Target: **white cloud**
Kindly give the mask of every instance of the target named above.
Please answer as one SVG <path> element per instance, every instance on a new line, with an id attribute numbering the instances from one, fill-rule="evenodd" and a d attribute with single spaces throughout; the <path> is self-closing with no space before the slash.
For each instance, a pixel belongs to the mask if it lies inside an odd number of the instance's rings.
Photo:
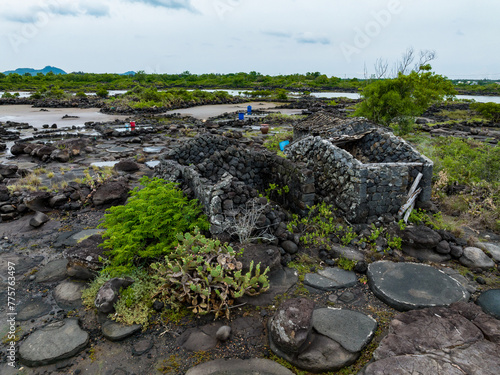
<path id="1" fill-rule="evenodd" d="M 490 73 L 499 73 L 500 59 L 497 37 L 500 33 L 500 24 L 497 20 L 500 9 L 499 0 L 483 0 L 471 6 L 469 0 L 418 0 L 361 0 L 351 1 L 327 0 L 68 0 L 1 0 L 0 8 L 0 49 L 2 53 L 0 71 L 24 67 L 57 66 L 68 71 L 122 72 L 129 70 L 141 70 L 161 72 L 180 72 L 187 70 L 197 73 L 214 71 L 222 73 L 256 70 L 268 75 L 313 71 L 339 76 L 362 76 L 364 64 L 370 68 L 379 57 L 395 61 L 407 47 L 436 50 L 439 58 L 432 64 L 439 73 L 451 76 Z M 371 33 L 368 41 L 348 62 L 341 50 L 342 43 L 354 45 L 358 30 Z M 402 10 L 390 13 L 390 19 L 380 16 L 399 3 Z M 381 26 L 379 31 L 374 22 L 379 22 Z"/>

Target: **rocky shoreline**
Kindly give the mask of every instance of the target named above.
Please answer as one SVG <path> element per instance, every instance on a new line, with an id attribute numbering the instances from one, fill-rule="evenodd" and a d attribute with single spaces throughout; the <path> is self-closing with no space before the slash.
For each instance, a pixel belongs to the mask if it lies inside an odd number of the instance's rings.
<path id="1" fill-rule="evenodd" d="M 262 144 L 267 137 L 254 129 L 262 119 L 239 121 L 233 113 L 206 121 L 172 116 L 134 118 L 138 126 L 132 131 L 121 121 L 85 123 L 85 127 L 91 134 L 56 140 L 56 129 L 35 132 L 42 138 L 18 141 L 11 147 L 8 162 L 0 164 L 0 205 L 1 299 L 0 314 L 8 316 L 9 265 L 15 265 L 15 370 L 6 350 L 0 354 L 0 373 L 5 374 L 202 374 L 237 373 L 292 374 L 287 361 L 306 371 L 317 373 L 346 369 L 353 374 L 407 373 L 416 365 L 424 374 L 495 374 L 500 365 L 500 236 L 489 232 L 472 233 L 466 238 L 458 238 L 446 231 L 436 231 L 424 226 L 409 226 L 403 230 L 387 215 L 373 224 L 389 227 L 403 239 L 402 251 L 376 252 L 363 248 L 361 240 L 346 246 L 338 242 L 330 249 L 301 247 L 299 239 L 286 229 L 287 213 L 278 208 L 264 218 L 274 225 L 275 242 L 254 245 L 245 250 L 242 262 L 259 261 L 271 267 L 270 290 L 261 296 L 243 299 L 240 306 L 233 309 L 231 319 L 214 319 L 213 315 L 198 317 L 187 315 L 175 321 L 163 321 L 161 312 L 167 307 L 158 305 L 149 327 L 124 326 L 113 321 L 106 314 L 82 308 L 81 291 L 102 265 L 101 230 L 98 226 L 108 208 L 124 202 L 141 177 L 156 175 L 155 167 L 163 156 L 198 136 L 224 137 L 244 148 L 263 153 Z M 306 114 L 323 109 L 345 118 L 350 102 L 330 109 L 324 101 L 305 101 L 291 106 L 306 108 Z M 299 273 L 288 264 L 302 260 L 303 254 L 318 261 Z M 483 125 L 477 136 L 499 140 L 495 124 Z M 3 344 L 10 345 L 11 324 L 3 318 L 0 328 Z M 340 268 L 341 259 L 357 261 L 354 270 L 348 271 Z M 290 122 L 277 118 L 271 125 L 292 129 Z M 369 234 L 369 225 L 356 225 L 356 232 Z M 437 130 L 423 121 L 421 127 L 432 135 Z M 445 131 L 472 134 L 472 130 L 448 128 Z M 52 135 L 54 143 L 40 142 Z M 12 128 L 27 126 L 22 124 L 10 124 Z M 13 184 L 20 185 L 15 189 L 6 189 Z M 430 112 L 425 118 L 434 121 Z"/>

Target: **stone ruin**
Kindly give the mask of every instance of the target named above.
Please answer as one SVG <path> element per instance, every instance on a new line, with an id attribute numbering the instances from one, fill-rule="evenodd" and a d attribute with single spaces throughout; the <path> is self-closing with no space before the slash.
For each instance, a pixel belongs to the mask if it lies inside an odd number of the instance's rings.
<path id="1" fill-rule="evenodd" d="M 339 209 L 348 220 L 358 223 L 386 214 L 395 215 L 408 198 L 408 193 L 415 179 L 420 172 L 423 176 L 418 186 L 423 188 L 417 200 L 423 202 L 430 201 L 431 194 L 433 162 L 421 154 L 405 141 L 383 128 L 360 118 L 354 119 L 331 118 L 326 113 L 318 113 L 294 127 L 294 142 L 286 151 L 288 158 L 295 162 L 304 162 L 314 173 L 317 199 L 333 205 Z"/>
<path id="2" fill-rule="evenodd" d="M 299 214 L 306 214 L 309 207 L 313 205 L 315 200 L 314 175 L 303 163 L 294 162 L 262 149 L 254 150 L 245 148 L 237 141 L 221 136 L 203 135 L 186 142 L 179 147 L 169 150 L 156 168 L 155 176 L 181 183 L 203 205 L 212 225 L 211 230 L 212 234 L 220 234 L 234 223 L 235 218 L 246 210 L 249 203 L 256 200 L 260 193 L 264 193 L 271 183 L 280 186 L 289 186 L 289 191 L 272 197 L 283 207 Z M 276 213 L 268 212 L 266 221 L 262 226 L 276 226 L 286 218 L 276 218 Z"/>
<path id="3" fill-rule="evenodd" d="M 334 206 L 352 223 L 362 223 L 385 214 L 395 215 L 407 199 L 410 188 L 419 173 L 423 175 L 419 185 L 423 189 L 417 200 L 424 202 L 430 200 L 431 195 L 432 161 L 420 154 L 405 141 L 386 130 L 363 119 L 343 119 L 331 117 L 324 113 L 317 113 L 294 127 L 294 142 L 286 148 L 287 159 L 282 158 L 266 150 L 248 148 L 235 140 L 220 136 L 198 136 L 167 152 L 156 170 L 155 175 L 168 180 L 181 182 L 203 205 L 212 225 L 212 233 L 217 234 L 223 232 L 245 208 L 249 201 L 256 198 L 272 184 L 282 187 L 287 186 L 289 191 L 271 196 L 280 206 L 303 216 L 313 204 L 323 201 Z M 267 218 L 272 224 L 276 224 L 271 216 Z"/>

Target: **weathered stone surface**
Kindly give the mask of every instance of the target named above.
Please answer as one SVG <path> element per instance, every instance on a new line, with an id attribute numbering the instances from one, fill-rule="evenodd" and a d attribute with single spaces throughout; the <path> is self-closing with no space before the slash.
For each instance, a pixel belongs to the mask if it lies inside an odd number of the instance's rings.
<path id="1" fill-rule="evenodd" d="M 482 243 L 480 242 L 475 244 L 475 247 L 477 247 L 490 254 L 495 261 L 500 262 L 500 247 L 498 244 L 490 243 Z"/>
<path id="2" fill-rule="evenodd" d="M 380 261 L 369 265 L 367 274 L 370 288 L 376 296 L 386 303 L 398 310 L 403 311 L 433 306 L 444 306 L 455 302 L 468 300 L 469 294 L 463 286 L 458 282 L 444 273 L 430 266 L 421 264 L 409 263 L 395 263 L 387 261 Z"/>
<path id="3" fill-rule="evenodd" d="M 229 338 L 231 334 L 231 327 L 226 325 L 221 327 L 217 330 L 216 335 L 217 340 L 223 341 L 227 341 Z"/>
<path id="4" fill-rule="evenodd" d="M 366 375 L 379 374 L 413 374 L 415 369 L 424 374 L 473 374 L 490 375 L 497 374 L 500 367 L 500 346 L 497 342 L 489 341 L 488 337 L 494 337 L 497 341 L 497 332 L 500 332 L 500 321 L 485 314 L 475 305 L 459 302 L 448 307 L 436 307 L 412 311 L 397 315 L 391 323 L 390 332 L 382 341 L 374 353 L 375 362 L 368 365 L 360 374 Z"/>
<path id="5" fill-rule="evenodd" d="M 370 364 L 360 372 L 357 375 L 411 375 L 415 374 L 415 369 L 418 369 L 418 373 L 431 375 L 466 375 L 468 374 L 453 365 L 443 360 L 438 360 L 428 356 L 414 355 L 402 355 L 400 356 L 388 357 Z"/>
<path id="6" fill-rule="evenodd" d="M 95 205 L 101 205 L 117 201 L 124 202 L 128 196 L 129 187 L 128 186 L 118 182 L 108 182 L 98 187 L 92 198 Z"/>
<path id="7" fill-rule="evenodd" d="M 291 287 L 297 283 L 298 277 L 296 270 L 288 268 L 283 269 L 279 268 L 269 274 L 269 282 L 270 286 L 269 290 L 256 296 L 250 296 L 244 295 L 243 297 L 238 299 L 238 303 L 246 303 L 255 306 L 266 306 L 273 303 L 274 299 L 277 295 L 281 295 L 287 292 Z"/>
<path id="8" fill-rule="evenodd" d="M 244 360 L 238 359 L 219 359 L 203 363 L 187 371 L 185 375 L 216 375 L 229 374 L 252 375 L 258 374 L 267 375 L 293 375 L 293 372 L 273 361 L 267 359 L 257 358 Z"/>
<path id="9" fill-rule="evenodd" d="M 337 342 L 323 335 L 312 333 L 309 340 L 301 349 L 299 353 L 291 354 L 283 352 L 270 339 L 270 348 L 275 354 L 283 358 L 298 368 L 316 373 L 330 371 L 335 371 L 351 364 L 359 357 L 359 353 L 352 353 L 346 350 Z"/>
<path id="10" fill-rule="evenodd" d="M 399 234 L 403 241 L 408 244 L 415 247 L 432 248 L 438 245 L 441 240 L 441 236 L 436 232 L 428 227 L 424 225 L 420 225 L 416 226 L 412 225 L 413 226 L 407 226 L 402 232 L 401 230 Z"/>
<path id="11" fill-rule="evenodd" d="M 68 150 L 64 149 L 57 149 L 53 151 L 52 152 L 50 156 L 52 160 L 53 159 L 59 162 L 63 163 L 68 162 L 70 158 L 70 154 Z"/>
<path id="12" fill-rule="evenodd" d="M 449 254 L 451 251 L 450 245 L 448 242 L 448 241 L 443 240 L 441 241 L 440 241 L 436 248 L 436 251 L 441 254 Z"/>
<path id="13" fill-rule="evenodd" d="M 39 211 L 35 213 L 35 214 L 30 220 L 29 224 L 33 227 L 37 228 L 39 227 L 50 220 L 50 219 L 47 215 Z"/>
<path id="14" fill-rule="evenodd" d="M 56 207 L 60 206 L 65 203 L 69 199 L 63 194 L 57 194 L 49 199 L 49 206 L 52 207 Z"/>
<path id="15" fill-rule="evenodd" d="M 46 212 L 51 211 L 50 203 L 49 203 L 52 196 L 49 192 L 35 192 L 28 194 L 30 195 L 24 198 L 24 204 L 31 210 L 36 212 L 37 211 Z"/>
<path id="16" fill-rule="evenodd" d="M 254 266 L 260 263 L 261 264 L 260 268 L 263 272 L 268 266 L 271 272 L 281 267 L 280 263 L 281 261 L 281 256 L 278 247 L 270 245 L 262 244 L 249 244 L 243 246 L 244 250 L 242 255 L 237 258 L 242 262 L 243 268 L 243 272 L 248 272 L 250 265 L 253 260 Z"/>
<path id="17" fill-rule="evenodd" d="M 121 324 L 111 320 L 108 320 L 102 324 L 101 330 L 105 338 L 111 341 L 119 341 L 124 339 L 128 337 L 141 330 L 142 326 L 136 324 L 128 326 L 123 324 Z"/>
<path id="18" fill-rule="evenodd" d="M 89 334 L 80 328 L 77 319 L 65 319 L 64 321 L 52 323 L 30 334 L 26 340 L 22 342 L 19 348 L 19 354 L 21 362 L 30 367 L 46 365 L 62 359 L 69 358 L 80 352 L 87 346 L 89 339 Z"/>
<path id="19" fill-rule="evenodd" d="M 270 321 L 270 339 L 279 350 L 285 353 L 293 355 L 298 352 L 299 348 L 308 340 L 312 329 L 312 317 L 314 306 L 314 302 L 304 298 L 297 298 L 288 300 L 282 303 Z"/>
<path id="20" fill-rule="evenodd" d="M 364 253 L 354 248 L 337 245 L 333 244 L 332 247 L 331 251 L 336 259 L 342 257 L 351 260 L 358 261 L 364 261 Z"/>
<path id="21" fill-rule="evenodd" d="M 58 259 L 48 263 L 39 270 L 36 274 L 35 280 L 40 283 L 45 282 L 50 282 L 61 281 L 67 277 L 66 268 L 68 261 L 65 259 Z"/>
<path id="22" fill-rule="evenodd" d="M 119 295 L 120 288 L 125 288 L 131 285 L 134 281 L 128 277 L 123 278 L 114 278 L 107 281 L 103 285 L 98 292 L 94 303 L 98 310 L 103 313 L 111 313 L 114 309 L 114 305 L 118 299 Z"/>
<path id="23" fill-rule="evenodd" d="M 377 322 L 372 318 L 362 313 L 350 310 L 342 309 L 333 309 L 323 308 L 314 310 L 312 320 L 313 328 L 319 333 L 330 338 L 338 343 L 345 349 L 353 353 L 359 352 L 370 342 L 377 327 Z"/>
<path id="24" fill-rule="evenodd" d="M 137 171 L 140 170 L 140 166 L 138 164 L 131 160 L 121 160 L 121 161 L 116 164 L 115 163 L 114 169 L 118 171 L 120 171 L 132 173 Z"/>
<path id="25" fill-rule="evenodd" d="M 16 176 L 18 170 L 18 166 L 17 165 L 9 164 L 0 164 L 0 175 L 4 177 L 9 178 Z"/>
<path id="26" fill-rule="evenodd" d="M 451 259 L 450 254 L 440 254 L 431 249 L 427 248 L 419 248 L 403 244 L 402 249 L 403 252 L 412 257 L 424 261 L 428 261 L 432 262 L 439 263 L 445 262 Z"/>
<path id="27" fill-rule="evenodd" d="M 35 298 L 31 300 L 23 303 L 16 308 L 17 312 L 16 320 L 21 321 L 26 321 L 40 317 L 45 315 L 49 313 L 52 309 L 50 305 L 46 303 L 40 298 Z"/>
<path id="28" fill-rule="evenodd" d="M 482 250 L 476 247 L 465 247 L 463 254 L 459 259 L 460 263 L 468 267 L 476 268 L 487 269 L 491 268 L 495 266 L 495 264 L 492 259 L 487 256 Z"/>
<path id="29" fill-rule="evenodd" d="M 68 260 L 68 264 L 67 271 L 69 276 L 85 280 L 93 278 L 99 269 L 102 268 L 102 262 L 98 259 L 106 259 L 104 252 L 107 250 L 99 246 L 104 240 L 100 234 L 94 234 L 80 241 L 74 246 L 63 253 Z M 70 241 L 73 237 L 76 241 L 79 238 L 78 233 L 67 240 Z M 90 232 L 87 234 L 91 234 L 95 232 Z"/>
<path id="30" fill-rule="evenodd" d="M 493 289 L 485 292 L 481 294 L 477 300 L 478 305 L 482 308 L 484 312 L 489 314 L 496 318 L 496 319 L 500 319 L 500 289 Z"/>
<path id="31" fill-rule="evenodd" d="M 450 245 L 450 255 L 456 258 L 460 258 L 463 254 L 463 248 L 462 246 L 454 245 Z"/>
<path id="32" fill-rule="evenodd" d="M 306 274 L 304 280 L 304 284 L 320 290 L 330 291 L 337 289 L 350 287 L 354 285 L 357 281 L 355 273 L 351 271 L 348 271 L 338 268 L 329 267 L 322 270 L 318 270 L 318 274 Z"/>
<path id="33" fill-rule="evenodd" d="M 56 287 L 53 292 L 54 297 L 59 306 L 63 308 L 67 308 L 71 309 L 83 306 L 81 298 L 83 289 L 87 286 L 85 284 L 76 282 L 68 281 L 64 281 Z"/>
<path id="34" fill-rule="evenodd" d="M 287 253 L 292 255 L 297 253 L 298 251 L 298 246 L 292 241 L 286 240 L 288 241 L 284 241 L 281 245 L 283 248 Z"/>
<path id="35" fill-rule="evenodd" d="M 221 327 L 223 323 L 217 322 L 212 324 L 211 324 L 186 330 L 177 340 L 177 345 L 182 347 L 186 350 L 195 352 L 198 351 L 204 351 L 212 349 L 217 345 L 218 341 L 216 336 L 217 332 Z"/>

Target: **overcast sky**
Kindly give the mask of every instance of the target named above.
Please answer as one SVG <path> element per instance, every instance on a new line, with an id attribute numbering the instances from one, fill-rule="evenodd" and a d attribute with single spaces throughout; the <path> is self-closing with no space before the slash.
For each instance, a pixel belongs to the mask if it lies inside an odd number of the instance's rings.
<path id="1" fill-rule="evenodd" d="M 182 0 L 0 0 L 0 71 L 26 67 L 40 69 L 49 64 L 70 71 L 122 73 L 129 70 L 162 73 L 179 73 L 187 70 L 193 73 L 223 73 L 255 71 L 272 75 L 321 71 L 329 76 L 348 77 L 363 77 L 365 64 L 370 74 L 378 57 L 395 62 L 409 46 L 417 50 L 436 50 L 437 59 L 431 63 L 435 71 L 451 78 L 500 79 L 500 1 L 495 0 Z"/>

